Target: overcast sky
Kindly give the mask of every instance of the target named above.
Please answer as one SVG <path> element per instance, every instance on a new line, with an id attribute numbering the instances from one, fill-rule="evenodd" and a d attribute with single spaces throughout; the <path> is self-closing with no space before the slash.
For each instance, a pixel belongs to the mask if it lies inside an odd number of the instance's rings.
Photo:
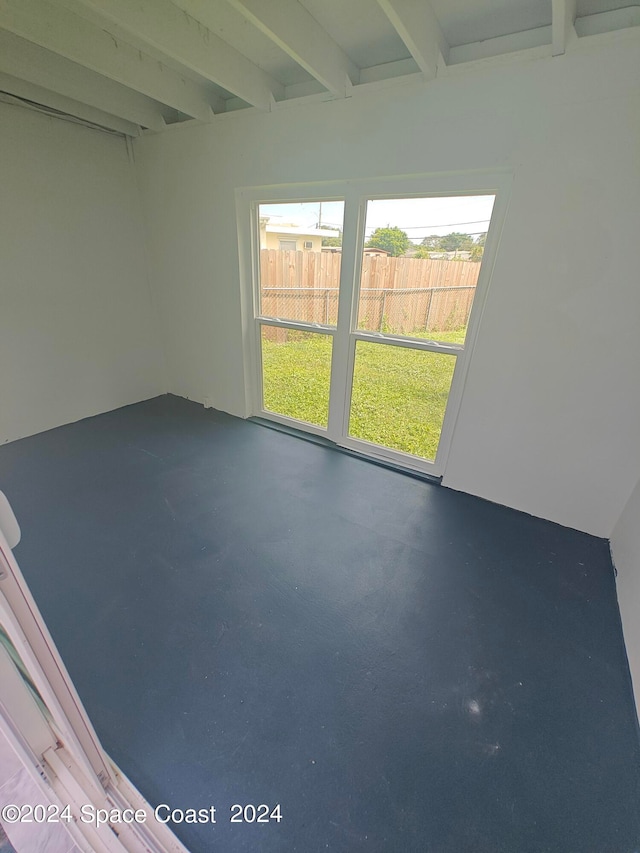
<path id="1" fill-rule="evenodd" d="M 476 235 L 487 232 L 495 196 L 467 196 L 372 200 L 367 203 L 366 232 L 367 238 L 376 227 L 397 226 L 404 230 L 413 242 L 418 243 L 429 234 L 444 235 L 455 231 Z M 260 205 L 260 214 L 270 216 L 272 223 L 290 223 L 305 227 L 315 227 L 319 221 L 320 203 L 316 202 L 293 203 Z M 341 229 L 342 225 L 344 202 L 322 202 L 322 224 Z"/>

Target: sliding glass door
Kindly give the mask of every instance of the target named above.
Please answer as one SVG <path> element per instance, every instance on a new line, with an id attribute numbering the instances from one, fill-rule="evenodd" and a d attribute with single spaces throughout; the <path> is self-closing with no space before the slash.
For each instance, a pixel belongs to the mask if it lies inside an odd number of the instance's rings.
<path id="1" fill-rule="evenodd" d="M 488 279 L 488 263 L 495 252 L 496 188 L 461 190 L 459 177 L 450 191 L 410 193 L 411 181 L 397 182 L 404 193 L 366 193 L 367 185 L 345 185 L 342 197 L 334 195 L 292 197 L 260 197 L 260 190 L 250 191 L 252 279 L 249 333 L 254 370 L 249 380 L 253 389 L 251 413 L 324 436 L 336 443 L 371 456 L 438 475 L 442 473 L 458 407 L 479 305 Z M 249 213 L 241 204 L 238 216 Z"/>

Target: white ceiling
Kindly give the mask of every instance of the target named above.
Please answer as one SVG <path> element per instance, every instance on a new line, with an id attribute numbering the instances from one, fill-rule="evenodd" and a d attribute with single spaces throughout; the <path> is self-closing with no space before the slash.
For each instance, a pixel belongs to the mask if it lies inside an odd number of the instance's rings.
<path id="1" fill-rule="evenodd" d="M 529 49 L 544 57 L 561 55 L 582 37 L 596 37 L 611 30 L 631 29 L 640 35 L 640 3 L 627 0 L 0 0 L 0 97 L 23 100 L 135 137 L 144 130 L 160 131 L 168 124 L 190 120 L 211 121 L 218 114 L 244 108 L 276 109 L 279 103 L 308 97 L 343 98 L 399 78 L 431 80 L 452 65 L 465 66 L 472 72 L 474 60 L 506 54 L 516 57 Z"/>
<path id="2" fill-rule="evenodd" d="M 552 21 L 552 4 L 551 0 L 482 0 L 432 0 L 432 5 L 441 25 L 448 42 L 453 47 L 551 25 Z"/>
<path id="3" fill-rule="evenodd" d="M 302 4 L 347 54 L 359 68 L 366 68 L 410 57 L 410 52 L 377 2 L 369 0 L 313 0 L 302 0 Z"/>

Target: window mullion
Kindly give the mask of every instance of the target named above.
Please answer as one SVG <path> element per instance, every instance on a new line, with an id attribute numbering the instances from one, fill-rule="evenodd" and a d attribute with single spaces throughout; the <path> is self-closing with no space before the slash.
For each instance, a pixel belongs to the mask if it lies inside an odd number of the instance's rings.
<path id="1" fill-rule="evenodd" d="M 355 191 L 351 190 L 345 194 L 345 204 L 337 327 L 334 339 L 328 433 L 331 440 L 338 441 L 342 438 L 345 421 L 348 415 L 351 382 L 352 362 L 350 355 L 350 336 L 354 306 L 354 294 L 359 275 L 364 233 L 365 202 L 361 200 Z"/>

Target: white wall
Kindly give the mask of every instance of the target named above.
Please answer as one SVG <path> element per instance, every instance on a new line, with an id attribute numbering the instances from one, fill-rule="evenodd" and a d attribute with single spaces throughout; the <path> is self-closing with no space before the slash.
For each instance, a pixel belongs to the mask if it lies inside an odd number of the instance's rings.
<path id="1" fill-rule="evenodd" d="M 617 583 L 618 598 L 623 625 L 626 646 L 634 687 L 637 707 L 640 715 L 640 481 L 639 481 L 614 529 L 611 539 L 612 558 L 618 572 Z"/>
<path id="2" fill-rule="evenodd" d="M 512 199 L 444 480 L 445 484 L 607 538 L 640 472 L 636 451 L 640 417 L 637 369 L 640 359 L 637 223 L 640 215 L 640 105 L 636 81 L 640 50 L 637 39 L 621 39 L 615 47 L 585 48 L 564 57 L 481 68 L 474 75 L 458 74 L 424 85 L 399 87 L 357 98 L 218 118 L 211 125 L 179 128 L 135 142 L 152 263 L 152 275 L 160 305 L 171 392 L 202 401 L 208 395 L 217 408 L 245 416 L 234 188 L 244 186 L 458 170 L 512 168 L 514 176 Z"/>
<path id="3" fill-rule="evenodd" d="M 138 194 L 124 139 L 37 114 L 24 108 L 0 103 L 0 444 L 164 392 L 162 360 L 152 312 Z"/>

